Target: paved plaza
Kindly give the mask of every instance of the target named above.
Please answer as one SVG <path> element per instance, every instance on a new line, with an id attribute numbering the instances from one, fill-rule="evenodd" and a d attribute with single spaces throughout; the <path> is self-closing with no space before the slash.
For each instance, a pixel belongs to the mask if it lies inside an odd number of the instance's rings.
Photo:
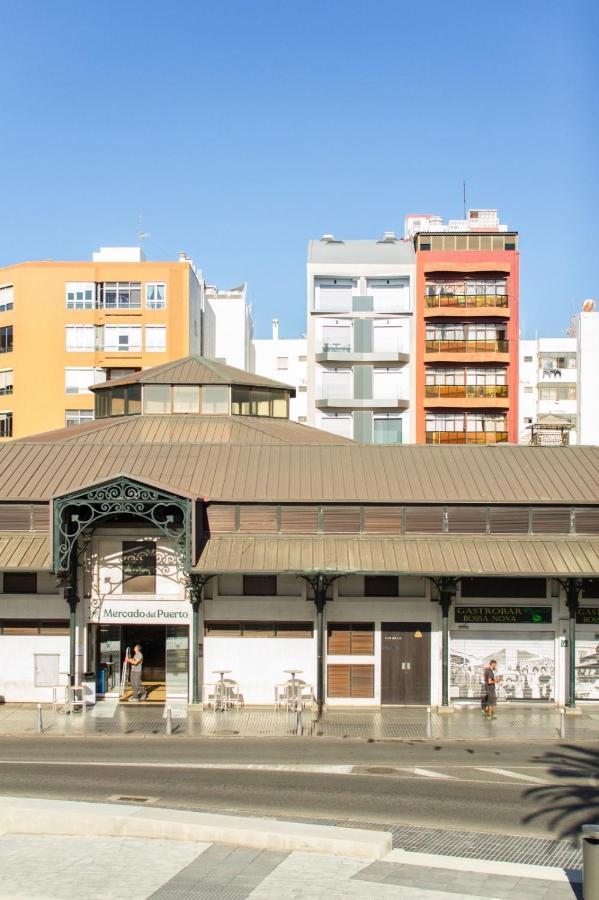
<path id="1" fill-rule="evenodd" d="M 216 900 L 307 900 L 412 898 L 416 900 L 444 900 L 509 898 L 513 900 L 571 900 L 581 896 L 578 872 L 569 879 L 555 880 L 555 870 L 551 870 L 552 878 L 531 877 L 516 866 L 499 874 L 490 863 L 490 871 L 474 870 L 467 860 L 448 860 L 446 867 L 440 857 L 430 857 L 430 865 L 413 865 L 396 861 L 396 850 L 380 861 L 297 851 L 289 853 L 218 844 L 132 838 L 9 834 L 0 837 L 0 864 L 3 900 L 42 900 L 71 900 L 75 895 L 90 900 Z"/>
<path id="2" fill-rule="evenodd" d="M 172 736 L 205 737 L 245 736 L 250 737 L 318 737 L 372 740 L 486 740 L 557 739 L 560 735 L 561 718 L 558 709 L 511 705 L 499 708 L 497 721 L 484 721 L 477 706 L 456 707 L 452 714 L 432 712 L 429 717 L 425 708 L 326 710 L 319 721 L 311 710 L 304 710 L 299 721 L 296 713 L 264 707 L 220 712 L 197 709 L 174 703 L 171 707 Z M 122 735 L 155 736 L 167 733 L 167 711 L 162 705 L 128 705 L 110 701 L 101 701 L 85 713 L 77 712 L 67 715 L 49 706 L 41 709 L 41 725 L 44 733 L 51 735 Z M 39 711 L 35 705 L 0 705 L 0 735 L 32 734 L 39 730 Z M 579 715 L 566 715 L 564 737 L 569 740 L 599 740 L 599 705 L 584 707 Z"/>

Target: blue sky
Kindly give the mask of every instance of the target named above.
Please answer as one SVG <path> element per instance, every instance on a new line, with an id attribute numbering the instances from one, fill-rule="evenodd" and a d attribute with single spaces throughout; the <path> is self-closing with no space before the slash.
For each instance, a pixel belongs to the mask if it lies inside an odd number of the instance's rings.
<path id="1" fill-rule="evenodd" d="M 279 316 L 284 336 L 297 336 L 305 328 L 305 261 L 307 240 L 328 231 L 345 238 L 375 238 L 390 228 L 402 233 L 404 213 L 425 211 L 456 218 L 462 211 L 462 180 L 467 179 L 469 206 L 498 207 L 503 221 L 521 232 L 523 336 L 560 334 L 584 298 L 598 295 L 599 181 L 598 53 L 599 4 L 585 0 L 508 0 L 500 4 L 459 0 L 427 3 L 341 0 L 190 2 L 0 0 L 0 122 L 0 265 L 35 258 L 86 259 L 100 245 L 135 244 L 140 210 L 150 236 L 144 247 L 149 258 L 174 258 L 181 248 L 188 251 L 210 280 L 224 287 L 248 280 L 258 336 L 268 336 L 272 316 Z"/>

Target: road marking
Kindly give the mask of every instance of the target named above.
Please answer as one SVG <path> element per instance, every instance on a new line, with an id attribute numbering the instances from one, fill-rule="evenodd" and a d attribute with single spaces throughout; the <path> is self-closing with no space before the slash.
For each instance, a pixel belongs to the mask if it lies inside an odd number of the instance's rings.
<path id="1" fill-rule="evenodd" d="M 0 760 L 0 765 L 29 765 L 83 767 L 111 767 L 173 769 L 222 770 L 265 771 L 329 774 L 352 774 L 353 765 L 336 765 L 300 764 L 296 765 L 280 764 L 197 763 L 179 762 L 88 761 L 54 760 L 20 760 Z"/>
<path id="2" fill-rule="evenodd" d="M 438 772 L 433 770 L 420 768 L 417 767 L 412 770 L 414 774 L 419 776 L 431 778 L 446 779 L 451 779 L 455 780 L 456 776 L 451 775 Z"/>
<path id="3" fill-rule="evenodd" d="M 487 767 L 472 767 L 485 773 L 491 773 L 522 780 L 529 782 L 533 782 L 541 784 L 547 784 L 549 783 L 545 780 L 529 774 L 524 774 L 511 770 L 499 768 Z"/>

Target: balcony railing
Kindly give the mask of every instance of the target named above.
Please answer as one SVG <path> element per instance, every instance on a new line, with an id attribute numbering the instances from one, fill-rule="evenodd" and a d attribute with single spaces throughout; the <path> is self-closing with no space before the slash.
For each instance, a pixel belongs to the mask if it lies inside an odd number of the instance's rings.
<path id="1" fill-rule="evenodd" d="M 470 399 L 485 398 L 508 398 L 508 385 L 426 385 L 425 394 L 426 398 L 466 398 Z"/>
<path id="2" fill-rule="evenodd" d="M 329 353 L 350 353 L 352 349 L 351 345 L 345 343 L 323 342 L 319 349 L 318 347 L 316 352 Z"/>
<path id="3" fill-rule="evenodd" d="M 507 431 L 487 431 L 483 432 L 453 431 L 426 431 L 426 444 L 492 444 L 506 442 L 508 441 L 508 435 Z"/>
<path id="4" fill-rule="evenodd" d="M 435 339 L 431 340 L 426 340 L 426 353 L 439 352 L 496 352 L 507 353 L 509 345 L 508 340 L 456 340 Z"/>
<path id="5" fill-rule="evenodd" d="M 508 295 L 434 295 L 425 297 L 425 305 L 427 309 L 436 308 L 508 308 Z"/>

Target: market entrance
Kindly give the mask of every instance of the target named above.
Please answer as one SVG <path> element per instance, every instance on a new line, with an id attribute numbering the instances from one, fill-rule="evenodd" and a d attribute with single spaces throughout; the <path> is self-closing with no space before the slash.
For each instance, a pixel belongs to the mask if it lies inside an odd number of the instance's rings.
<path id="1" fill-rule="evenodd" d="M 146 702 L 163 703 L 168 699 L 179 699 L 187 701 L 188 695 L 189 663 L 188 645 L 189 641 L 189 626 L 131 625 L 124 626 L 112 625 L 99 625 L 98 631 L 99 641 L 98 655 L 103 685 L 102 693 L 127 701 L 131 693 L 127 684 L 121 692 L 121 680 L 124 660 L 127 647 L 132 652 L 135 644 L 141 644 L 143 659 L 142 682 L 147 692 Z"/>

